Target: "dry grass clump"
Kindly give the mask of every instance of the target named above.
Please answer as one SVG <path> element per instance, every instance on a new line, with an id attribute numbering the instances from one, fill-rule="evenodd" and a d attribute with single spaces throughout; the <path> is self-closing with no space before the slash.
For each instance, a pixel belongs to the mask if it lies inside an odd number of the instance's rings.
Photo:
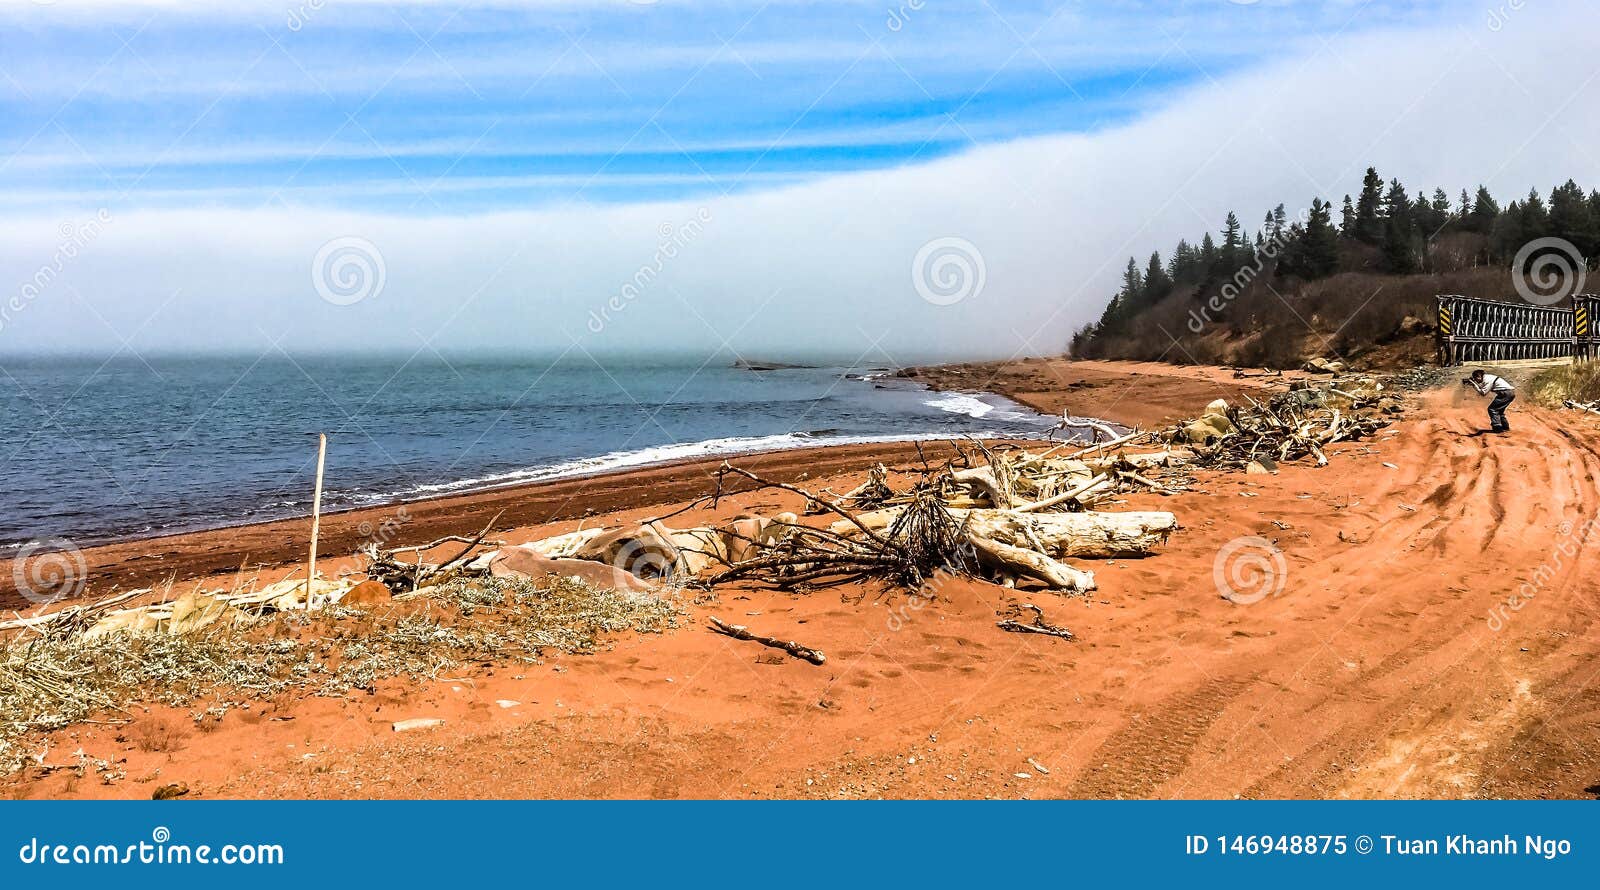
<path id="1" fill-rule="evenodd" d="M 1551 407 L 1561 407 L 1564 400 L 1591 403 L 1600 400 L 1600 362 L 1590 361 L 1543 370 L 1534 375 L 1527 385 L 1535 402 Z"/>
<path id="2" fill-rule="evenodd" d="M 214 721 L 234 701 L 271 698 L 293 688 L 332 697 L 397 676 L 431 678 L 466 663 L 536 659 L 544 649 L 578 654 L 595 651 L 605 634 L 627 631 L 657 633 L 676 627 L 684 611 L 676 601 L 652 595 L 597 589 L 571 578 L 538 581 L 487 578 L 453 582 L 430 591 L 422 600 L 385 614 L 364 614 L 336 606 L 312 614 L 284 613 L 243 626 L 215 627 L 194 633 L 124 632 L 86 640 L 72 634 L 20 637 L 0 646 L 0 775 L 24 764 L 23 738 L 82 722 L 97 714 L 120 712 L 136 700 L 182 706 L 203 698 L 217 701 L 200 716 Z M 363 633 L 340 627 L 352 618 L 365 619 Z"/>

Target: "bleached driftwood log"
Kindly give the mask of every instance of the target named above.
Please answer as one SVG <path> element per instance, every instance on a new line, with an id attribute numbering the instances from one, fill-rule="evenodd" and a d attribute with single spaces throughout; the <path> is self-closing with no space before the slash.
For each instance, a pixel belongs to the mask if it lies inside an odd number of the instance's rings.
<path id="1" fill-rule="evenodd" d="M 1115 479 L 1110 473 L 1093 477 L 1077 486 L 1054 496 L 1013 508 L 1015 512 L 1029 513 L 1047 509 L 1051 507 L 1075 501 L 1085 506 L 1095 495 L 1115 487 Z"/>
<path id="2" fill-rule="evenodd" d="M 1193 457 L 1189 452 L 1171 449 L 1157 452 L 1128 454 L 1118 454 L 1112 457 L 1087 460 L 1083 461 L 1085 465 L 1097 472 L 1116 467 L 1132 466 L 1138 468 L 1172 465 L 1182 463 Z"/>
<path id="3" fill-rule="evenodd" d="M 1148 511 L 1111 513 L 1097 512 L 1053 514 L 1020 514 L 1012 511 L 974 510 L 952 512 L 958 521 L 965 519 L 969 536 L 1034 550 L 1054 558 L 1108 558 L 1147 555 L 1177 528 L 1175 515 L 1169 512 Z"/>
<path id="4" fill-rule="evenodd" d="M 1054 558 L 1106 558 L 1147 554 L 1178 527 L 1173 513 L 1161 511 L 1059 513 L 1019 513 L 1015 511 L 953 509 L 948 512 L 957 523 L 964 522 L 970 533 L 1008 545 L 1034 549 Z M 889 526 L 898 514 L 897 508 L 861 514 L 857 517 L 864 526 L 875 531 Z M 854 529 L 849 523 L 834 523 L 829 531 L 848 537 Z"/>
<path id="5" fill-rule="evenodd" d="M 1012 545 L 982 536 L 969 536 L 968 541 L 984 565 L 1005 575 L 1035 579 L 1054 589 L 1076 592 L 1085 592 L 1097 589 L 1093 573 L 1073 568 L 1037 551 Z"/>
<path id="6" fill-rule="evenodd" d="M 966 485 L 996 508 L 1005 509 L 1012 506 L 1011 493 L 999 482 L 991 466 L 980 466 L 951 472 L 951 479 L 960 484 Z"/>
<path id="7" fill-rule="evenodd" d="M 587 544 L 606 532 L 605 527 L 587 528 L 528 543 L 528 546 L 548 558 L 571 558 Z"/>

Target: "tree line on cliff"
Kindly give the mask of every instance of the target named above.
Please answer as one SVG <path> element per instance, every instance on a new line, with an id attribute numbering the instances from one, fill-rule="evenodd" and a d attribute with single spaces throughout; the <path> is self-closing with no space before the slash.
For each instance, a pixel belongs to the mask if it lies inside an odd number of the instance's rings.
<path id="1" fill-rule="evenodd" d="M 1563 239 L 1583 258 L 1600 250 L 1600 191 L 1584 189 L 1570 179 L 1544 196 L 1537 189 L 1502 206 L 1484 185 L 1453 198 L 1442 187 L 1413 195 L 1399 179 L 1385 180 L 1369 166 L 1357 195 L 1345 195 L 1338 206 L 1319 196 L 1293 217 L 1282 203 L 1267 213 L 1256 231 L 1248 232 L 1235 213 L 1229 212 L 1219 233 L 1205 232 L 1197 244 L 1181 239 L 1166 258 L 1154 251 L 1145 262 L 1130 256 L 1120 286 L 1097 320 L 1076 331 L 1069 346 L 1074 357 L 1230 363 L 1291 367 L 1312 354 L 1380 351 L 1387 344 L 1423 333 L 1436 292 L 1500 299 L 1514 293 L 1508 273 L 1519 252 L 1538 239 Z"/>

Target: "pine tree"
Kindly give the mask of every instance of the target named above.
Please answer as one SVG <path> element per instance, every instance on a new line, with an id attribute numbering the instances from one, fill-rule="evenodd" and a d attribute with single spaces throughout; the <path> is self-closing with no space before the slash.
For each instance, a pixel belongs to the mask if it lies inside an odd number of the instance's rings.
<path id="1" fill-rule="evenodd" d="M 1495 218 L 1488 232 L 1490 247 L 1493 256 L 1504 262 L 1509 262 L 1525 241 L 1522 235 L 1522 208 L 1518 201 L 1512 201 Z M 1475 206 L 1475 218 L 1478 214 L 1478 210 Z"/>
<path id="2" fill-rule="evenodd" d="M 1350 195 L 1346 194 L 1343 200 L 1340 233 L 1343 237 L 1354 238 L 1355 236 L 1357 214 Z"/>
<path id="3" fill-rule="evenodd" d="M 1240 266 L 1244 263 L 1248 251 L 1247 244 L 1242 233 L 1242 227 L 1235 213 L 1230 210 L 1225 221 L 1220 257 L 1224 277 L 1232 277 Z"/>
<path id="4" fill-rule="evenodd" d="M 1363 185 L 1356 205 L 1355 232 L 1356 238 L 1369 244 L 1378 244 L 1384 239 L 1384 221 L 1380 216 L 1383 200 L 1383 182 L 1374 168 L 1369 166 L 1363 180 Z"/>
<path id="5" fill-rule="evenodd" d="M 1331 221 L 1331 205 L 1314 197 L 1305 229 L 1299 239 L 1298 272 L 1309 280 L 1326 277 L 1338 271 L 1339 257 L 1338 235 Z"/>
<path id="6" fill-rule="evenodd" d="M 1467 230 L 1483 234 L 1489 234 L 1494 230 L 1496 222 L 1501 213 L 1501 209 L 1485 186 L 1480 185 L 1477 190 L 1471 213 L 1467 221 Z"/>
<path id="7" fill-rule="evenodd" d="M 1394 179 L 1384 197 L 1384 237 L 1382 243 L 1382 263 L 1384 270 L 1393 274 L 1409 274 L 1419 269 L 1417 237 L 1413 220 L 1413 206 L 1403 186 L 1398 179 Z"/>
<path id="8" fill-rule="evenodd" d="M 1524 242 L 1548 236 L 1552 231 L 1549 211 L 1542 198 L 1535 189 L 1530 191 L 1522 206 L 1521 227 L 1521 237 Z"/>
<path id="9" fill-rule="evenodd" d="M 1143 304 L 1148 307 L 1156 304 L 1170 293 L 1173 287 L 1173 281 L 1168 275 L 1158 252 L 1152 252 L 1148 265 L 1143 277 Z"/>
<path id="10" fill-rule="evenodd" d="M 1383 200 L 1383 219 L 1388 220 L 1397 220 L 1407 225 L 1413 224 L 1413 204 L 1401 182 L 1397 179 L 1392 179 L 1388 190 L 1385 194 Z"/>
<path id="11" fill-rule="evenodd" d="M 1181 238 L 1175 249 L 1169 265 L 1169 277 L 1175 282 L 1189 279 L 1194 272 L 1195 258 L 1194 248 Z"/>
<path id="12" fill-rule="evenodd" d="M 1124 328 L 1127 322 L 1140 310 L 1143 290 L 1143 279 L 1135 258 L 1130 257 L 1125 270 L 1122 288 L 1108 305 L 1100 323 L 1100 329 L 1104 331 L 1118 331 Z"/>
<path id="13" fill-rule="evenodd" d="M 1450 200 L 1448 195 L 1443 188 L 1436 188 L 1426 216 L 1426 224 L 1421 226 L 1423 235 L 1428 238 L 1434 237 L 1451 224 L 1452 218 Z"/>
<path id="14" fill-rule="evenodd" d="M 1468 191 L 1464 187 L 1460 194 L 1459 205 L 1459 209 L 1456 215 L 1456 220 L 1464 226 L 1470 218 L 1472 211 L 1472 202 Z"/>
<path id="15" fill-rule="evenodd" d="M 1218 261 L 1219 253 L 1211 233 L 1207 232 L 1204 236 L 1199 249 L 1198 258 L 1199 271 L 1202 276 L 1209 276 Z"/>
<path id="16" fill-rule="evenodd" d="M 1550 201 L 1549 223 L 1551 235 L 1570 241 L 1583 254 L 1588 255 L 1595 250 L 1597 237 L 1595 221 L 1587 198 L 1580 187 L 1570 179 L 1565 183 L 1553 190 Z"/>

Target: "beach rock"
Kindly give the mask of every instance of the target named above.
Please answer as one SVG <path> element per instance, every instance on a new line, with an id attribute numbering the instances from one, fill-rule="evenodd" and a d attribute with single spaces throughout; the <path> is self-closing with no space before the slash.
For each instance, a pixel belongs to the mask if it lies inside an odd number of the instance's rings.
<path id="1" fill-rule="evenodd" d="M 369 580 L 360 583 L 345 593 L 338 601 L 340 605 L 355 607 L 366 607 L 386 604 L 392 601 L 392 593 L 383 583 L 373 580 Z"/>
<path id="2" fill-rule="evenodd" d="M 82 635 L 81 639 L 86 641 L 121 632 L 133 633 L 158 631 L 161 627 L 161 620 L 148 609 L 138 608 L 108 613 L 102 617 Z"/>
<path id="3" fill-rule="evenodd" d="M 445 721 L 439 718 L 413 718 L 394 722 L 391 729 L 395 732 L 401 732 L 428 729 L 443 725 Z"/>
<path id="4" fill-rule="evenodd" d="M 1252 475 L 1277 474 L 1277 464 L 1269 458 L 1262 457 L 1251 461 L 1246 468 L 1246 473 Z"/>
<path id="5" fill-rule="evenodd" d="M 790 527 L 798 523 L 798 516 L 791 512 L 783 512 L 770 519 L 752 514 L 742 514 L 722 527 L 722 536 L 726 558 L 731 562 L 738 562 L 757 556 L 760 550 L 780 539 L 789 532 Z"/>
<path id="6" fill-rule="evenodd" d="M 1215 413 L 1207 413 L 1185 425 L 1180 432 L 1183 440 L 1191 443 L 1207 444 L 1238 431 L 1225 414 Z"/>
<path id="7" fill-rule="evenodd" d="M 1420 318 L 1408 314 L 1400 322 L 1396 330 L 1397 336 L 1412 336 L 1422 334 L 1432 330 L 1432 325 Z"/>
<path id="8" fill-rule="evenodd" d="M 172 603 L 172 613 L 166 629 L 171 635 L 182 635 L 218 623 L 244 623 L 250 619 L 245 614 L 222 600 L 198 591 L 190 591 Z"/>
<path id="9" fill-rule="evenodd" d="M 189 794 L 189 788 L 186 783 L 178 782 L 180 783 L 172 783 L 161 786 L 152 793 L 151 799 L 156 801 L 174 799 Z"/>
<path id="10" fill-rule="evenodd" d="M 1345 363 L 1335 360 L 1331 360 L 1320 357 L 1314 357 L 1305 363 L 1303 370 L 1315 373 L 1337 374 L 1343 372 L 1346 368 Z"/>
<path id="11" fill-rule="evenodd" d="M 578 559 L 600 562 L 640 578 L 675 575 L 681 570 L 679 548 L 668 535 L 668 531 L 651 524 L 615 530 L 596 536 L 571 554 Z"/>
<path id="12" fill-rule="evenodd" d="M 543 556 L 538 551 L 526 546 L 504 547 L 488 567 L 492 576 L 504 578 L 525 578 L 537 580 L 548 578 L 573 577 L 596 588 L 624 590 L 630 592 L 649 592 L 653 588 L 640 578 L 613 566 L 582 559 L 551 559 Z"/>

